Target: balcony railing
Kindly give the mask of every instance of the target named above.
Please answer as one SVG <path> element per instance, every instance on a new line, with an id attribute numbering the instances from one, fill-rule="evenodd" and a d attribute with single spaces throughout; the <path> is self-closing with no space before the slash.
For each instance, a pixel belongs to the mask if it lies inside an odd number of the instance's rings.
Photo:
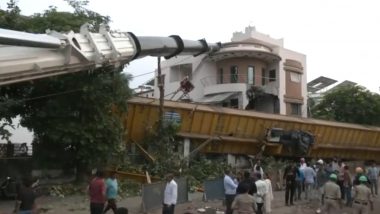
<path id="1" fill-rule="evenodd" d="M 248 75 L 243 75 L 239 74 L 237 75 L 217 75 L 209 76 L 205 77 L 200 80 L 201 84 L 205 87 L 214 86 L 212 85 L 230 84 L 234 84 L 236 83 L 253 85 L 260 86 L 262 87 L 265 93 L 274 94 L 274 95 L 278 95 L 278 82 L 276 78 L 265 77 L 259 76 L 255 76 L 255 79 L 251 77 L 248 77 Z"/>
<path id="2" fill-rule="evenodd" d="M 264 86 L 272 82 L 276 82 L 278 80 L 275 78 L 257 76 L 253 77 L 246 75 L 238 74 L 236 75 L 217 75 L 209 76 L 205 77 L 200 80 L 202 85 L 205 87 L 212 85 L 221 84 L 226 84 L 241 83 L 253 85 Z"/>
<path id="3" fill-rule="evenodd" d="M 272 53 L 272 49 L 269 47 L 262 44 L 257 43 L 241 42 L 232 42 L 228 43 L 224 43 L 223 45 L 223 48 L 233 48 L 237 47 L 248 48 L 254 48 L 254 49 L 266 52 Z"/>

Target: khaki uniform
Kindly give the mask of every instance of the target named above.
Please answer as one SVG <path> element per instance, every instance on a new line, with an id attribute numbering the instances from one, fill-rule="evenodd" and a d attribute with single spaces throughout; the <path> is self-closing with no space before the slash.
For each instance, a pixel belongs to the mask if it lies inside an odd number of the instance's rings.
<path id="1" fill-rule="evenodd" d="M 354 194 L 353 203 L 354 213 L 361 214 L 368 214 L 369 212 L 369 206 L 372 201 L 373 201 L 371 191 L 366 185 L 362 184 L 355 186 L 354 187 Z"/>
<path id="2" fill-rule="evenodd" d="M 323 213 L 329 213 L 334 214 L 338 213 L 339 205 L 339 200 L 341 200 L 341 194 L 340 187 L 335 183 L 331 181 L 329 181 L 323 186 L 322 191 L 324 195 L 324 200 Z"/>

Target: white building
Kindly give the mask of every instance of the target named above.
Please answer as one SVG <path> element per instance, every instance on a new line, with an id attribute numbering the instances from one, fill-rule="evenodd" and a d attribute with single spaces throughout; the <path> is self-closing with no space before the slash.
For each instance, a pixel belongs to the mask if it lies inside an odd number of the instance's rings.
<path id="1" fill-rule="evenodd" d="M 179 88 L 181 79 L 182 81 L 187 76 L 196 88 L 188 94 L 193 102 L 217 105 L 242 109 L 245 109 L 249 102 L 249 100 L 246 95 L 246 91 L 253 86 L 258 86 L 261 90 L 261 96 L 254 103 L 254 109 L 258 111 L 291 115 L 307 116 L 306 55 L 284 48 L 283 39 L 274 39 L 269 36 L 256 31 L 255 27 L 247 27 L 244 32 L 234 32 L 231 42 L 223 43 L 221 49 L 214 53 L 195 56 L 183 56 L 172 58 L 161 63 L 162 74 L 165 75 L 165 95 L 171 94 Z M 156 79 L 154 96 L 158 99 L 159 95 Z M 178 99 L 181 95 L 179 92 L 174 98 L 174 100 Z"/>

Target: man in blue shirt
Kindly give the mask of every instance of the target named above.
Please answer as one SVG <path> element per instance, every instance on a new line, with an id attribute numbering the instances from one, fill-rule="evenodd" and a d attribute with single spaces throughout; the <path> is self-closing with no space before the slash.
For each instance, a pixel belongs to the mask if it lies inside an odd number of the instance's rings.
<path id="1" fill-rule="evenodd" d="M 225 171 L 224 182 L 225 198 L 226 202 L 226 214 L 232 214 L 233 212 L 232 208 L 231 207 L 236 194 L 237 184 L 233 181 L 232 174 L 230 170 L 227 170 Z"/>
<path id="2" fill-rule="evenodd" d="M 305 182 L 304 180 L 305 186 L 305 199 L 307 200 L 311 200 L 310 196 L 311 196 L 313 189 L 311 188 L 313 188 L 316 176 L 316 173 L 314 169 L 309 166 L 309 164 L 307 164 L 307 167 L 303 170 L 304 176 Z"/>
<path id="3" fill-rule="evenodd" d="M 112 209 L 115 214 L 117 209 L 116 200 L 118 192 L 118 183 L 116 177 L 116 173 L 114 172 L 112 172 L 110 177 L 106 180 L 106 194 L 108 202 L 104 212 L 105 213 L 110 209 Z"/>
<path id="4" fill-rule="evenodd" d="M 379 169 L 376 165 L 376 163 L 374 160 L 371 165 L 372 166 L 368 168 L 367 172 L 367 176 L 369 179 L 371 183 L 371 185 L 370 187 L 372 195 L 378 194 L 378 185 Z"/>

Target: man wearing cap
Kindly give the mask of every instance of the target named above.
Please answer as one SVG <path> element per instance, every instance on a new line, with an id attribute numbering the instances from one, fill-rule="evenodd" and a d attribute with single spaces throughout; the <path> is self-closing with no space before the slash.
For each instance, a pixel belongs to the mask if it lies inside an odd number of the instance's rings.
<path id="1" fill-rule="evenodd" d="M 354 186 L 354 190 L 353 203 L 354 213 L 363 214 L 368 214 L 369 212 L 368 205 L 370 205 L 370 208 L 372 212 L 373 210 L 373 201 L 371 191 L 366 185 L 368 181 L 367 177 L 365 176 L 361 176 L 359 177 L 359 181 L 360 185 Z"/>
<path id="2" fill-rule="evenodd" d="M 329 180 L 323 187 L 324 206 L 323 209 L 325 213 L 329 213 L 333 214 L 337 213 L 339 206 L 341 206 L 341 194 L 340 187 L 336 184 L 337 180 L 337 175 L 333 173 L 329 176 Z"/>

